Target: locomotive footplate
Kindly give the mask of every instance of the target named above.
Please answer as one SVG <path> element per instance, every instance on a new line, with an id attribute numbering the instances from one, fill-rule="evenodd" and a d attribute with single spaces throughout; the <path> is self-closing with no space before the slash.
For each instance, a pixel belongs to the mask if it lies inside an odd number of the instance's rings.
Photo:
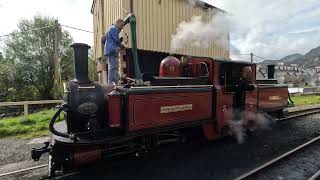
<path id="1" fill-rule="evenodd" d="M 154 135 L 168 131 L 175 131 L 173 130 L 184 128 L 197 126 L 201 126 L 207 123 L 214 121 L 215 120 L 209 119 L 204 119 L 194 122 L 189 122 L 181 123 L 174 125 L 164 126 L 160 128 L 151 128 L 140 131 L 139 130 L 125 133 L 117 136 L 111 136 L 106 134 L 102 132 L 98 135 L 96 132 L 94 137 L 86 135 L 75 135 L 77 136 L 77 140 L 76 141 L 69 138 L 58 136 L 53 134 L 52 136 L 55 143 L 56 145 L 56 143 L 67 146 L 82 145 L 99 145 L 104 144 L 121 142 L 136 138 L 150 135 Z M 56 124 L 55 128 L 61 132 L 66 132 L 66 125 L 65 121 L 63 121 Z"/>

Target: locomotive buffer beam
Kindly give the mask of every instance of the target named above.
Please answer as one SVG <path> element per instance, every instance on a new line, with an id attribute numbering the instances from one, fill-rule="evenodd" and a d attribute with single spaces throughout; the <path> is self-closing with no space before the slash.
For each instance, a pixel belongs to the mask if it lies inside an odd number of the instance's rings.
<path id="1" fill-rule="evenodd" d="M 31 152 L 31 156 L 34 161 L 39 161 L 39 160 L 42 155 L 43 154 L 51 151 L 52 149 L 52 147 L 49 147 L 50 143 L 51 142 L 45 142 L 45 144 L 44 142 L 45 146 L 41 148 L 32 148 Z"/>

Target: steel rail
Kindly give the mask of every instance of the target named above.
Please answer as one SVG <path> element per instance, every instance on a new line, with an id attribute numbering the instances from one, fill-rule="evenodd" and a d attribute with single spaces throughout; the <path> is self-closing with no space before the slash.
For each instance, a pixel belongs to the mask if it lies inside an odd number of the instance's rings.
<path id="1" fill-rule="evenodd" d="M 320 170 L 316 172 L 313 176 L 308 179 L 309 180 L 315 180 L 319 178 L 320 176 Z"/>
<path id="2" fill-rule="evenodd" d="M 286 116 L 283 118 L 278 119 L 277 121 L 283 121 L 299 117 L 304 116 L 310 115 L 318 113 L 320 113 L 320 107 L 314 107 L 316 108 L 304 109 L 298 111 L 292 112 L 291 112 L 287 115 L 289 116 Z"/>
<path id="3" fill-rule="evenodd" d="M 241 180 L 247 178 L 260 172 L 267 167 L 268 167 L 273 164 L 280 161 L 281 160 L 299 151 L 316 142 L 319 140 L 320 140 L 320 136 L 319 136 L 315 138 L 287 152 L 271 160 L 256 168 L 234 179 L 237 180 Z M 319 174 L 320 176 L 320 171 Z"/>
<path id="4" fill-rule="evenodd" d="M 12 175 L 19 173 L 20 173 L 33 170 L 47 167 L 47 164 L 44 164 L 40 165 L 27 168 L 14 171 L 1 174 L 0 173 L 0 177 L 2 177 Z"/>

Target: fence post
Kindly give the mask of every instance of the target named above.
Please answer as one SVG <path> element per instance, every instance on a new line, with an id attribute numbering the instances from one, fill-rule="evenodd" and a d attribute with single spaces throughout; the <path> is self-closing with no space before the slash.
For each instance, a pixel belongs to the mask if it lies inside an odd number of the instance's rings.
<path id="1" fill-rule="evenodd" d="M 24 104 L 24 116 L 27 117 L 28 113 L 28 103 L 26 101 Z"/>

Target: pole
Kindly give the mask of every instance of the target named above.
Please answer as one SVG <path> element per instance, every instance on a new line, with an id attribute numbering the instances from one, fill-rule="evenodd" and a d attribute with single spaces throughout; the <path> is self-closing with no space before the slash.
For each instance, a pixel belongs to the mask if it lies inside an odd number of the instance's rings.
<path id="1" fill-rule="evenodd" d="M 24 105 L 24 116 L 27 120 L 28 112 L 28 103 L 26 102 L 22 105 Z"/>
<path id="2" fill-rule="evenodd" d="M 250 53 L 251 63 L 253 63 L 253 58 L 254 54 L 252 53 Z"/>
<path id="3" fill-rule="evenodd" d="M 130 13 L 133 13 L 133 0 L 130 0 Z"/>
<path id="4" fill-rule="evenodd" d="M 59 34 L 59 25 L 58 20 L 55 20 L 54 31 L 54 50 L 53 59 L 54 75 L 53 74 L 54 86 L 53 91 L 54 99 L 58 99 L 59 97 L 60 92 L 59 83 L 59 58 L 58 54 Z"/>

